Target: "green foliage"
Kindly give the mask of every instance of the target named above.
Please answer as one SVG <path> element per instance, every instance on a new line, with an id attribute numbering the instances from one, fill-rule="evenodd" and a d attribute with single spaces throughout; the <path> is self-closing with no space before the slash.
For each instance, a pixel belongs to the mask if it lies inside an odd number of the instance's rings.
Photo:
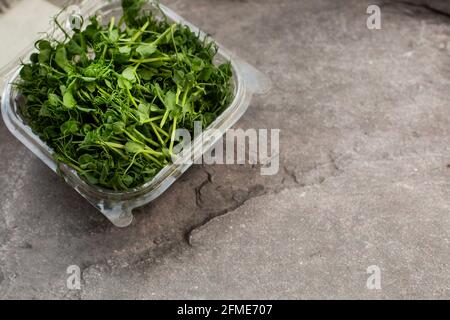
<path id="1" fill-rule="evenodd" d="M 140 10 L 146 0 L 123 0 L 124 16 L 116 23 L 114 17 L 107 26 L 102 26 L 96 18 L 91 16 L 89 26 L 74 31 L 73 35 L 60 42 L 53 39 L 41 40 L 36 43 L 37 52 L 30 57 L 30 63 L 23 65 L 17 87 L 26 100 L 21 114 L 33 130 L 54 150 L 54 158 L 71 166 L 89 183 L 115 190 L 127 190 L 138 186 L 148 181 L 170 162 L 176 128 L 186 128 L 192 132 L 194 121 L 201 121 L 205 128 L 226 108 L 232 97 L 231 79 L 232 75 L 231 66 L 227 63 L 217 66 L 212 63 L 218 49 L 213 43 L 200 39 L 187 27 L 156 19 L 151 13 Z"/>

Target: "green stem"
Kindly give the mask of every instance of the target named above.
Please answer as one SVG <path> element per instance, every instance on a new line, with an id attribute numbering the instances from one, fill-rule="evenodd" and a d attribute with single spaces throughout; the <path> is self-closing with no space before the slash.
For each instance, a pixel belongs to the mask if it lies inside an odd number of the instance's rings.
<path id="1" fill-rule="evenodd" d="M 180 87 L 177 86 L 176 99 L 175 101 L 177 105 L 179 102 L 179 97 L 182 91 L 181 91 Z"/>
<path id="2" fill-rule="evenodd" d="M 182 107 L 183 109 L 186 103 L 188 93 L 190 90 L 189 86 L 184 93 L 183 95 L 182 102 Z"/>
<path id="3" fill-rule="evenodd" d="M 120 150 L 114 147 L 110 147 L 112 151 L 113 150 L 115 152 L 125 160 L 128 160 L 128 157 Z"/>
<path id="4" fill-rule="evenodd" d="M 136 129 L 135 127 L 132 131 L 140 137 L 145 141 L 156 147 L 157 147 L 161 146 L 155 142 L 151 139 L 147 137 Z"/>
<path id="5" fill-rule="evenodd" d="M 120 149 L 125 149 L 125 146 L 121 144 L 110 142 L 100 141 L 97 143 L 102 144 L 103 144 L 109 147 Z"/>
<path id="6" fill-rule="evenodd" d="M 130 60 L 131 62 L 136 63 L 142 64 L 145 63 L 149 63 L 161 61 L 170 61 L 173 59 L 170 57 L 154 57 L 156 58 L 139 59 L 140 60 L 132 59 Z"/>
<path id="7" fill-rule="evenodd" d="M 154 132 L 161 144 L 162 145 L 164 145 L 164 142 L 159 133 L 156 126 L 151 122 L 150 123 L 150 124 Z"/>
<path id="8" fill-rule="evenodd" d="M 148 153 L 156 156 L 163 156 L 163 153 L 159 152 L 156 151 L 147 146 L 145 146 L 145 148 L 142 152 Z"/>
<path id="9" fill-rule="evenodd" d="M 143 120 L 143 124 L 148 123 L 159 120 L 163 118 L 163 115 L 158 115 L 160 116 L 156 116 L 148 119 L 144 121 Z"/>
<path id="10" fill-rule="evenodd" d="M 177 24 L 172 24 L 168 29 L 159 36 L 156 40 L 151 43 L 151 44 L 155 44 L 155 45 L 159 43 L 169 32 L 173 32 L 173 30 L 176 25 Z"/>
<path id="11" fill-rule="evenodd" d="M 166 110 L 162 119 L 160 123 L 160 127 L 163 127 L 168 117 L 170 111 L 168 110 Z"/>
<path id="12" fill-rule="evenodd" d="M 126 130 L 124 130 L 124 132 L 131 140 L 135 142 L 140 143 L 141 141 L 135 137 L 129 132 Z"/>
<path id="13" fill-rule="evenodd" d="M 108 46 L 106 43 L 105 45 L 102 52 L 101 60 L 104 60 L 105 58 L 108 47 Z"/>
<path id="14" fill-rule="evenodd" d="M 131 42 L 133 42 L 137 40 L 142 34 L 145 31 L 149 24 L 149 21 L 147 21 L 133 36 L 131 39 Z"/>
<path id="15" fill-rule="evenodd" d="M 115 22 L 115 17 L 113 16 L 110 21 L 109 30 L 110 33 L 113 29 Z"/>
<path id="16" fill-rule="evenodd" d="M 72 168 L 79 172 L 82 172 L 83 170 L 81 168 L 74 164 L 68 161 L 65 163 Z"/>
<path id="17" fill-rule="evenodd" d="M 99 141 L 98 143 L 101 145 L 109 147 L 112 150 L 122 157 L 123 159 L 128 160 L 128 158 L 121 150 L 121 149 L 125 149 L 125 146 L 121 144 L 111 142 Z"/>
<path id="18" fill-rule="evenodd" d="M 150 160 L 156 163 L 160 166 L 162 166 L 161 162 L 156 159 L 156 158 L 151 155 L 147 154 L 148 153 L 143 152 L 144 157 L 145 157 Z"/>
<path id="19" fill-rule="evenodd" d="M 131 101 L 136 108 L 138 108 L 138 106 L 134 98 L 131 94 L 130 89 L 129 91 L 128 87 L 126 87 L 126 90 L 129 97 Z"/>
<path id="20" fill-rule="evenodd" d="M 102 94 L 107 96 L 110 97 L 110 94 L 103 89 L 99 86 L 97 85 L 96 87 L 98 91 L 102 93 Z"/>

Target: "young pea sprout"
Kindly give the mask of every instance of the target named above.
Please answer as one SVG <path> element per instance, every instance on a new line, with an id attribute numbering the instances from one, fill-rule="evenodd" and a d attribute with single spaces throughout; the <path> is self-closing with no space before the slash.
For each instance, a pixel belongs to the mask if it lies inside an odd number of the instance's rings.
<path id="1" fill-rule="evenodd" d="M 91 17 L 87 26 L 76 30 L 63 41 L 51 39 L 39 40 L 36 44 L 37 51 L 30 56 L 30 63 L 23 64 L 20 74 L 20 79 L 15 85 L 26 101 L 21 110 L 22 117 L 37 135 L 53 149 L 55 159 L 70 166 L 89 183 L 113 190 L 125 191 L 138 186 L 152 179 L 162 168 L 170 163 L 175 143 L 176 129 L 183 128 L 193 132 L 194 122 L 200 120 L 205 128 L 226 108 L 232 98 L 233 91 L 231 85 L 232 72 L 230 62 L 218 66 L 213 63 L 217 50 L 215 43 L 201 39 L 187 27 L 155 18 L 151 12 L 143 12 L 142 7 L 146 0 L 122 0 L 123 16 L 119 19 L 112 18 L 106 26 L 101 25 L 95 16 Z"/>

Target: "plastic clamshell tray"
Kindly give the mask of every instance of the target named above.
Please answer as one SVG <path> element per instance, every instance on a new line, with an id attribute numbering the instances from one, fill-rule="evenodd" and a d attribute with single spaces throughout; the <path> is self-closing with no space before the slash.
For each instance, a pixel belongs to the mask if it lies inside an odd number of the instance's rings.
<path id="1" fill-rule="evenodd" d="M 33 42 L 16 60 L 5 67 L 0 74 L 0 87 L 4 86 L 1 101 L 1 108 L 3 119 L 10 132 L 51 169 L 61 175 L 65 181 L 96 208 L 117 227 L 125 227 L 132 223 L 133 217 L 132 210 L 149 203 L 158 197 L 178 179 L 192 164 L 193 155 L 199 155 L 203 151 L 209 151 L 220 138 L 217 132 L 222 135 L 240 119 L 247 109 L 253 95 L 267 92 L 271 86 L 270 80 L 263 74 L 253 67 L 231 54 L 218 43 L 219 50 L 217 56 L 217 61 L 231 61 L 233 71 L 234 99 L 219 117 L 199 135 L 194 138 L 187 152 L 183 152 L 184 159 L 180 159 L 179 164 L 170 164 L 165 167 L 150 181 L 138 187 L 125 192 L 120 192 L 103 189 L 89 184 L 79 177 L 76 171 L 61 163 L 56 162 L 52 156 L 52 150 L 36 135 L 32 131 L 23 120 L 18 112 L 20 100 L 20 96 L 12 84 L 18 79 L 21 67 L 20 60 L 25 61 L 35 49 Z M 112 1 L 88 0 L 81 4 L 77 13 L 86 18 L 95 14 L 103 16 L 103 21 L 108 21 L 111 16 L 119 17 L 122 13 L 120 1 Z M 207 35 L 164 5 L 159 4 L 159 7 L 169 20 L 187 26 L 194 32 L 199 34 L 201 38 L 207 37 Z M 58 21 L 67 21 L 72 13 L 66 9 L 59 16 Z M 144 9 L 157 10 L 150 2 Z M 53 29 L 54 37 L 59 37 Z"/>

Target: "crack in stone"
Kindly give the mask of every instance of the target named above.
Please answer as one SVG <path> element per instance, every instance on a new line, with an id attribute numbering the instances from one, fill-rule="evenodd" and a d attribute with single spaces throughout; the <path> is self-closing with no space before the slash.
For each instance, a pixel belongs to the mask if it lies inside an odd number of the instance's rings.
<path id="1" fill-rule="evenodd" d="M 284 175 L 288 176 L 296 184 L 293 186 L 285 186 L 285 177 L 282 178 L 281 187 L 275 189 L 269 190 L 262 185 L 257 184 L 250 187 L 248 193 L 243 197 L 237 198 L 233 194 L 233 201 L 236 202 L 229 207 L 214 213 L 211 212 L 208 217 L 201 222 L 191 227 L 185 234 L 185 239 L 187 244 L 192 248 L 191 236 L 194 231 L 206 225 L 210 222 L 216 219 L 236 210 L 250 200 L 257 197 L 269 195 L 277 194 L 286 190 L 297 188 L 303 188 L 321 184 L 325 182 L 330 177 L 335 177 L 337 172 L 342 172 L 342 170 L 337 163 L 339 156 L 335 156 L 331 150 L 328 154 L 329 162 L 316 164 L 313 168 L 302 173 L 306 175 L 318 170 L 323 167 L 331 165 L 333 171 L 324 176 L 322 176 L 314 182 L 308 183 L 301 183 L 297 175 L 294 170 L 290 169 L 286 166 L 283 166 Z M 207 174 L 207 178 L 196 188 L 196 202 L 198 207 L 202 208 L 201 190 L 207 185 L 212 182 L 212 174 L 207 171 L 203 168 Z"/>
<path id="2" fill-rule="evenodd" d="M 207 224 L 211 221 L 215 219 L 225 215 L 228 213 L 236 210 L 247 202 L 251 199 L 268 194 L 263 185 L 255 185 L 251 187 L 247 195 L 238 201 L 232 197 L 235 203 L 229 207 L 224 209 L 217 212 L 212 216 L 207 217 L 200 223 L 195 225 L 188 230 L 185 235 L 185 239 L 187 244 L 192 248 L 191 238 L 192 232 L 198 229 Z M 263 191 L 261 190 L 261 186 L 262 186 Z"/>
<path id="3" fill-rule="evenodd" d="M 264 189 L 262 193 L 256 194 L 249 192 L 248 196 L 244 199 L 238 203 L 236 203 L 228 208 L 220 211 L 213 216 L 205 219 L 200 223 L 196 225 L 191 228 L 186 232 L 185 239 L 187 243 L 190 247 L 193 247 L 191 240 L 192 234 L 195 230 L 199 229 L 218 218 L 226 215 L 236 210 L 242 206 L 251 199 L 263 196 L 277 194 L 286 190 L 297 188 L 298 187 L 285 187 L 277 190 L 271 191 Z M 307 185 L 300 185 L 300 188 L 305 188 L 303 187 L 314 185 L 320 183 L 314 183 Z"/>
<path id="4" fill-rule="evenodd" d="M 313 168 L 301 172 L 301 175 L 308 175 L 316 171 L 320 172 L 325 168 L 332 168 L 326 170 L 320 179 L 316 179 L 309 183 L 302 183 L 299 175 L 294 169 L 284 166 L 280 174 L 294 183 L 286 184 L 285 183 L 277 184 L 272 188 L 267 188 L 261 184 L 256 184 L 249 186 L 244 189 L 236 190 L 232 195 L 230 204 L 226 207 L 217 211 L 203 212 L 202 215 L 207 216 L 201 222 L 191 226 L 187 226 L 187 230 L 182 234 L 181 238 L 173 239 L 167 243 L 155 243 L 156 247 L 150 249 L 148 248 L 143 251 L 138 253 L 134 253 L 134 259 L 128 261 L 126 266 L 120 266 L 120 262 L 123 258 L 117 257 L 111 260 L 101 259 L 97 261 L 85 261 L 82 265 L 82 274 L 92 267 L 105 265 L 109 271 L 119 268 L 134 268 L 155 263 L 172 252 L 182 250 L 183 246 L 193 247 L 191 240 L 192 233 L 215 219 L 223 216 L 236 210 L 252 199 L 262 196 L 277 194 L 286 190 L 307 187 L 323 183 L 329 177 L 335 176 L 338 171 L 342 171 L 337 164 L 337 158 L 331 151 L 328 155 L 329 161 L 315 164 Z M 200 169 L 205 172 L 206 176 L 202 182 L 195 188 L 195 200 L 198 208 L 204 210 L 204 201 L 202 191 L 209 185 L 214 183 L 214 172 L 210 172 L 203 164 Z M 252 167 L 252 169 L 257 170 L 258 166 Z"/>
<path id="5" fill-rule="evenodd" d="M 329 157 L 330 160 L 324 163 L 318 163 L 312 168 L 303 172 L 304 175 L 319 171 L 325 167 L 332 167 L 333 170 L 320 179 L 309 183 L 301 183 L 298 175 L 294 169 L 290 169 L 286 166 L 283 166 L 284 170 L 280 174 L 285 176 L 292 180 L 295 184 L 282 184 L 270 189 L 261 184 L 255 184 L 248 187 L 244 190 L 241 189 L 234 192 L 232 196 L 232 203 L 224 209 L 218 211 L 204 212 L 205 217 L 201 222 L 190 227 L 183 234 L 181 238 L 175 239 L 163 244 L 155 243 L 156 247 L 150 249 L 148 248 L 138 253 L 134 253 L 134 259 L 128 261 L 126 266 L 121 266 L 120 262 L 123 258 L 117 257 L 111 260 L 102 259 L 93 262 L 85 261 L 82 265 L 82 276 L 90 267 L 101 266 L 106 266 L 109 272 L 117 268 L 136 268 L 140 266 L 147 266 L 150 264 L 156 264 L 168 255 L 180 253 L 184 246 L 193 247 L 191 239 L 193 232 L 213 221 L 217 218 L 221 217 L 233 212 L 238 209 L 250 200 L 262 196 L 277 194 L 286 190 L 307 187 L 317 185 L 322 183 L 330 177 L 335 176 L 337 171 L 342 172 L 336 162 L 338 158 L 330 152 Z M 214 173 L 210 172 L 204 165 L 200 166 L 207 176 L 195 189 L 196 202 L 199 209 L 204 209 L 202 195 L 202 191 L 205 187 L 214 182 Z M 82 296 L 75 296 L 79 298 Z"/>
<path id="6" fill-rule="evenodd" d="M 202 193 L 202 189 L 207 185 L 211 183 L 212 183 L 212 174 L 205 169 L 204 166 L 202 166 L 203 170 L 207 175 L 207 177 L 199 186 L 195 187 L 195 191 L 196 203 L 197 207 L 202 208 L 203 206 Z"/>

